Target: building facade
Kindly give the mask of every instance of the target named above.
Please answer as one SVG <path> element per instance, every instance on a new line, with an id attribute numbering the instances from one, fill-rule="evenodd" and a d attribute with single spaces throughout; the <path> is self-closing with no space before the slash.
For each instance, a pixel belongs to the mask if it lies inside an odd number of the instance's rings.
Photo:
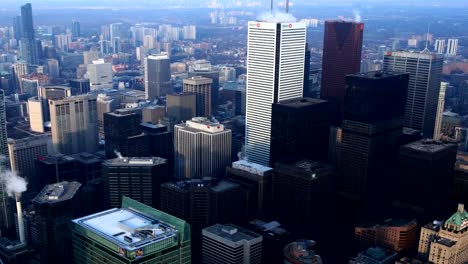
<path id="1" fill-rule="evenodd" d="M 212 79 L 206 78 L 199 76 L 195 76 L 190 78 L 183 80 L 183 89 L 184 93 L 191 93 L 195 94 L 196 98 L 196 116 L 211 118 L 212 114 L 212 102 L 211 104 L 212 96 L 212 90 L 211 86 L 213 81 Z"/>
<path id="2" fill-rule="evenodd" d="M 145 79 L 145 93 L 146 99 L 155 99 L 159 97 L 167 94 L 171 89 L 170 59 L 168 54 L 151 55 L 144 59 Z"/>

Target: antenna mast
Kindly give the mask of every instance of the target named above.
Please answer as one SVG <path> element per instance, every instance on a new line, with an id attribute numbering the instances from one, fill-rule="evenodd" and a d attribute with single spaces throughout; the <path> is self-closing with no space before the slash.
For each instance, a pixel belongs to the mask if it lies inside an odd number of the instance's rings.
<path id="1" fill-rule="evenodd" d="M 286 0 L 285 7 L 285 12 L 288 13 L 289 13 L 289 0 Z"/>
<path id="2" fill-rule="evenodd" d="M 270 10 L 272 14 L 273 12 L 273 0 L 271 0 Z"/>
<path id="3" fill-rule="evenodd" d="M 429 37 L 430 23 L 428 23 L 428 26 L 426 36 L 426 40 L 425 49 L 420 53 L 430 53 L 430 52 L 428 48 Z"/>

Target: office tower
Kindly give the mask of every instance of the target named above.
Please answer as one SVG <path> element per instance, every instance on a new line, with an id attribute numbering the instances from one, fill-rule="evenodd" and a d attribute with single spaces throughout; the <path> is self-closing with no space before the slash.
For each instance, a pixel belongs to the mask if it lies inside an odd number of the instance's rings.
<path id="1" fill-rule="evenodd" d="M 0 213 L 0 229 L 2 236 L 10 235 L 15 228 L 15 221 L 13 212 L 15 211 L 15 204 L 14 199 L 8 196 L 5 184 L 1 183 L 3 184 L 0 184 L 0 204 L 1 208 Z M 2 170 L 6 169 L 5 168 L 5 163 L 3 163 L 2 166 Z"/>
<path id="2" fill-rule="evenodd" d="M 100 183 L 102 178 L 102 174 L 101 170 L 102 164 L 105 159 L 104 155 L 99 152 L 94 153 L 83 152 L 79 153 L 69 156 L 75 161 L 76 174 L 76 178 L 78 182 L 82 183 L 85 188 L 90 186 L 96 184 Z"/>
<path id="3" fill-rule="evenodd" d="M 272 109 L 271 132 L 270 165 L 273 167 L 276 162 L 292 162 L 304 159 L 309 159 L 322 162 L 328 162 L 328 142 L 330 130 L 332 114 L 332 106 L 328 101 L 319 99 L 307 98 L 298 98 L 272 104 Z"/>
<path id="4" fill-rule="evenodd" d="M 151 105 L 143 108 L 142 113 L 142 121 L 144 122 L 148 122 L 156 124 L 160 123 L 160 121 L 164 119 L 166 110 L 164 106 L 158 105 Z"/>
<path id="5" fill-rule="evenodd" d="M 31 240 L 33 245 L 40 255 L 40 263 L 46 264 L 49 263 L 61 263 L 69 261 L 72 254 L 72 234 L 69 222 L 77 215 L 79 195 L 79 191 L 81 186 L 79 182 L 74 181 L 72 182 L 61 182 L 46 186 L 32 201 L 35 213 L 31 225 Z"/>
<path id="6" fill-rule="evenodd" d="M 122 53 L 122 42 L 120 37 L 115 37 L 113 40 L 112 44 L 111 44 L 113 49 L 113 53 L 116 54 L 120 53 L 121 51 Z"/>
<path id="7" fill-rule="evenodd" d="M 172 120 L 175 120 L 176 123 L 183 122 L 192 118 L 196 116 L 196 95 L 193 93 L 183 93 L 179 94 L 167 94 L 166 99 L 167 117 Z"/>
<path id="8" fill-rule="evenodd" d="M 45 129 L 44 125 L 46 116 L 45 117 L 44 109 L 43 100 L 37 97 L 32 97 L 28 99 L 28 108 L 29 116 L 30 130 L 34 132 L 40 133 L 44 133 Z"/>
<path id="9" fill-rule="evenodd" d="M 113 264 L 126 263 L 144 263 L 148 262 L 174 264 L 191 264 L 191 234 L 190 225 L 180 219 L 158 210 L 152 208 L 129 198 L 123 196 L 121 208 L 115 208 L 73 220 L 73 231 L 74 263 L 109 263 Z"/>
<path id="10" fill-rule="evenodd" d="M 13 30 L 14 34 L 13 34 L 15 39 L 19 41 L 22 37 L 23 36 L 22 31 L 22 20 L 21 16 L 15 16 L 13 19 Z"/>
<path id="11" fill-rule="evenodd" d="M 84 95 L 53 100 L 49 100 L 51 123 L 52 140 L 55 151 L 65 154 L 73 154 L 81 152 L 95 152 L 98 148 L 98 125 L 96 107 L 96 97 Z"/>
<path id="12" fill-rule="evenodd" d="M 20 60 L 13 64 L 13 70 L 16 78 L 15 79 L 17 86 L 18 89 L 20 86 L 21 81 L 24 75 L 27 75 L 29 72 L 28 64 L 23 60 Z"/>
<path id="13" fill-rule="evenodd" d="M 458 39 L 448 39 L 447 50 L 446 55 L 451 56 L 455 56 L 457 55 L 458 47 Z"/>
<path id="14" fill-rule="evenodd" d="M 181 124 L 175 125 L 174 132 L 175 167 L 177 179 L 186 179 L 206 177 L 220 178 L 225 175 L 225 168 L 231 163 L 231 141 L 232 135 L 231 130 L 227 129 L 221 124 L 217 122 L 211 122 L 207 119 L 202 117 L 198 117 Z"/>
<path id="15" fill-rule="evenodd" d="M 410 74 L 406 100 L 406 104 L 404 120 L 403 126 L 423 131 L 424 137 L 429 138 L 433 137 L 440 87 L 442 67 L 443 65 L 443 55 L 437 54 L 423 53 L 405 52 L 388 52 L 384 57 L 384 71 L 392 71 L 406 73 Z"/>
<path id="16" fill-rule="evenodd" d="M 128 157 L 148 156 L 149 152 L 149 148 L 146 136 L 141 131 L 140 127 L 141 119 L 141 115 L 134 112 L 122 111 L 115 111 L 113 112 L 104 114 L 104 127 L 105 147 L 106 157 L 111 158 L 116 156 L 115 151 L 120 152 L 123 156 Z"/>
<path id="17" fill-rule="evenodd" d="M 72 35 L 70 34 L 59 34 L 55 36 L 55 46 L 62 51 L 67 52 L 70 44 L 72 40 Z"/>
<path id="18" fill-rule="evenodd" d="M 39 62 L 38 50 L 37 48 L 34 30 L 32 11 L 32 7 L 30 3 L 21 6 L 21 21 L 22 27 L 21 50 L 21 57 L 29 64 L 35 65 L 40 63 Z"/>
<path id="19" fill-rule="evenodd" d="M 119 23 L 113 23 L 109 25 L 109 38 L 105 38 L 108 40 L 112 43 L 114 43 L 114 40 L 123 36 L 123 23 L 117 22 Z M 111 44 L 112 48 L 114 46 Z"/>
<path id="20" fill-rule="evenodd" d="M 436 39 L 434 47 L 434 51 L 439 54 L 444 54 L 445 48 L 445 39 Z"/>
<path id="21" fill-rule="evenodd" d="M 210 63 L 208 63 L 208 67 L 206 67 L 205 62 L 204 64 L 203 61 L 199 63 L 201 65 L 197 65 L 198 63 L 195 63 L 193 70 L 193 71 L 188 72 L 188 77 L 191 78 L 196 76 L 200 76 L 206 78 L 208 78 L 212 80 L 211 87 L 211 108 L 213 113 L 215 113 L 218 108 L 219 102 L 219 91 L 220 87 L 219 82 L 220 76 L 219 71 L 214 71 L 212 68 Z"/>
<path id="22" fill-rule="evenodd" d="M 224 263 L 229 264 L 260 264 L 262 257 L 262 236 L 246 229 L 230 224 L 222 225 L 221 223 L 202 229 L 203 240 L 202 245 L 202 259 L 203 263 L 210 264 Z"/>
<path id="23" fill-rule="evenodd" d="M 271 204 L 271 200 L 272 168 L 263 166 L 258 164 L 254 164 L 244 160 L 240 160 L 232 163 L 232 167 L 226 167 L 226 179 L 241 186 L 242 194 L 242 206 L 244 210 L 242 214 L 243 218 L 248 220 L 266 215 L 270 208 Z"/>
<path id="24" fill-rule="evenodd" d="M 400 148 L 398 164 L 396 173 L 393 205 L 409 215 L 425 220 L 428 215 L 432 215 L 432 217 L 443 217 L 447 210 L 453 190 L 454 174 L 454 170 L 456 159 L 457 145 L 452 143 L 442 143 L 437 141 L 427 140 L 422 140 L 405 145 Z M 433 193 L 437 193 L 436 197 Z"/>
<path id="25" fill-rule="evenodd" d="M 316 254 L 313 249 L 315 245 L 315 241 L 311 240 L 298 240 L 300 241 L 293 242 L 289 244 L 283 249 L 284 257 L 284 264 L 300 264 L 304 263 L 313 264 L 321 264 L 323 263 L 320 256 Z"/>
<path id="26" fill-rule="evenodd" d="M 336 125 L 339 125 L 343 119 L 345 110 L 345 101 L 346 75 L 359 73 L 360 69 L 362 44 L 363 38 L 364 24 L 355 22 L 343 21 L 325 21 L 325 28 L 323 48 L 322 70 L 321 89 L 320 93 L 322 99 L 326 99 L 335 103 L 338 110 L 337 116 L 334 121 Z"/>
<path id="27" fill-rule="evenodd" d="M 106 88 L 112 88 L 112 79 L 113 75 L 111 63 L 106 63 L 102 58 L 97 60 L 93 61 L 93 63 L 87 65 L 87 71 L 89 78 L 91 90 L 94 90 Z"/>
<path id="28" fill-rule="evenodd" d="M 61 154 L 51 154 L 46 156 L 38 155 L 35 161 L 35 168 L 37 185 L 41 187 L 36 191 L 40 191 L 43 186 L 50 184 L 57 183 L 63 181 L 78 181 L 76 160 L 72 157 Z"/>
<path id="29" fill-rule="evenodd" d="M 47 59 L 47 63 L 48 73 L 50 78 L 55 79 L 60 77 L 60 70 L 58 60 L 54 59 Z"/>
<path id="30" fill-rule="evenodd" d="M 440 140 L 442 135 L 441 132 L 442 120 L 445 104 L 445 96 L 447 88 L 449 84 L 450 83 L 445 82 L 441 82 L 437 109 L 437 113 L 435 123 L 434 135 L 433 139 L 436 140 Z"/>
<path id="31" fill-rule="evenodd" d="M 401 252 L 405 253 L 416 248 L 418 232 L 418 228 L 416 220 L 394 219 L 388 219 L 383 221 L 366 224 L 355 227 L 355 239 L 359 246 L 365 248 L 373 246 L 380 246 L 397 252 Z"/>
<path id="32" fill-rule="evenodd" d="M 311 51 L 310 51 L 308 43 L 306 43 L 305 49 L 305 53 L 304 60 L 305 58 L 304 65 L 304 71 L 303 90 L 303 96 L 306 97 L 310 97 L 311 92 L 310 89 L 311 89 L 310 84 L 310 65 Z"/>
<path id="33" fill-rule="evenodd" d="M 220 79 L 224 82 L 236 81 L 237 80 L 236 75 L 236 69 L 233 67 L 232 67 L 225 66 L 220 69 L 220 74 L 222 79 Z"/>
<path id="34" fill-rule="evenodd" d="M 72 30 L 71 30 L 72 32 L 72 36 L 75 38 L 77 38 L 81 36 L 80 22 L 76 21 L 72 21 Z"/>
<path id="35" fill-rule="evenodd" d="M 70 80 L 69 81 L 69 85 L 71 89 L 71 95 L 76 95 L 85 94 L 89 92 L 90 92 L 90 81 L 87 79 L 72 79 Z"/>
<path id="36" fill-rule="evenodd" d="M 247 83 L 246 114 L 246 156 L 249 161 L 263 165 L 268 166 L 270 162 L 272 104 L 295 98 L 301 98 L 303 94 L 304 62 L 304 55 L 306 35 L 306 25 L 302 23 L 274 22 L 251 22 L 248 25 Z"/>
<path id="37" fill-rule="evenodd" d="M 196 98 L 196 116 L 201 116 L 210 118 L 212 116 L 211 99 L 212 87 L 211 89 L 212 79 L 206 78 L 200 76 L 196 76 L 188 79 L 183 79 L 183 93 L 191 93 L 195 94 Z"/>
<path id="38" fill-rule="evenodd" d="M 351 264 L 393 264 L 398 258 L 398 253 L 379 247 L 372 247 L 359 253 L 358 253 L 357 257 L 352 258 L 348 263 Z"/>
<path id="39" fill-rule="evenodd" d="M 3 155 L 4 157 L 8 157 L 7 135 L 6 118 L 5 94 L 4 90 L 0 90 L 0 155 Z"/>
<path id="40" fill-rule="evenodd" d="M 183 27 L 183 38 L 186 40 L 195 40 L 196 38 L 196 26 L 194 25 L 188 25 Z"/>
<path id="41" fill-rule="evenodd" d="M 102 163 L 102 173 L 104 184 L 105 195 L 108 206 L 112 208 L 118 207 L 122 200 L 123 195 L 129 197 L 149 206 L 156 208 L 160 208 L 161 188 L 161 184 L 170 180 L 167 170 L 168 170 L 166 160 L 158 157 L 138 158 L 128 157 L 120 157 L 108 160 Z"/>
<path id="42" fill-rule="evenodd" d="M 148 141 L 149 151 L 149 155 L 163 158 L 167 160 L 169 167 L 169 171 L 172 172 L 174 156 L 174 150 L 173 137 L 167 126 L 160 124 L 145 123 L 141 123 L 140 127 L 142 131 L 146 136 Z"/>
<path id="43" fill-rule="evenodd" d="M 49 86 L 41 86 L 39 90 L 39 97 L 49 100 L 63 99 L 71 96 L 71 91 L 70 87 L 57 85 L 51 86 L 47 85 Z"/>
<path id="44" fill-rule="evenodd" d="M 195 179 L 164 183 L 161 187 L 161 210 L 185 220 L 191 224 L 195 231 L 217 223 L 227 223 L 237 220 L 242 209 L 240 205 L 241 197 L 240 185 L 228 181 L 209 178 Z"/>
<path id="45" fill-rule="evenodd" d="M 408 83 L 408 74 L 403 74 L 388 72 L 370 72 L 353 75 L 347 75 L 346 80 L 347 86 L 345 102 L 346 102 L 344 118 L 340 140 L 340 155 L 338 161 L 338 169 L 337 186 L 340 193 L 348 198 L 357 202 L 367 202 L 381 204 L 388 196 L 381 186 L 390 183 L 390 171 L 394 167 L 398 149 L 397 143 L 402 133 L 402 121 L 406 99 L 406 91 Z M 379 197 L 370 199 L 367 197 L 374 197 L 375 193 L 379 193 Z M 376 209 L 373 215 L 377 215 Z M 378 209 L 383 208 L 381 205 Z"/>
<path id="46" fill-rule="evenodd" d="M 94 61 L 99 59 L 100 55 L 98 51 L 91 50 L 89 51 L 84 51 L 83 54 L 83 64 L 89 65 L 87 64 L 92 64 L 93 62 Z"/>
<path id="47" fill-rule="evenodd" d="M 331 168 L 329 166 L 308 160 L 304 160 L 293 164 L 276 163 L 273 171 L 272 180 L 272 187 L 274 208 L 281 216 L 283 221 L 292 221 L 294 218 L 294 224 L 305 223 L 319 223 L 321 218 L 316 215 L 325 214 L 327 210 L 326 206 L 319 201 L 327 200 L 331 200 L 330 194 L 332 189 L 331 182 L 333 177 Z"/>
<path id="48" fill-rule="evenodd" d="M 104 114 L 107 113 L 112 112 L 119 108 L 120 106 L 120 100 L 114 96 L 106 94 L 98 94 L 97 99 L 97 110 L 99 129 L 99 134 L 102 135 L 104 134 Z"/>
<path id="49" fill-rule="evenodd" d="M 170 59 L 168 53 L 164 53 L 156 55 L 150 55 L 144 59 L 145 81 L 145 91 L 146 99 L 156 99 L 169 93 L 171 89 Z"/>
<path id="50" fill-rule="evenodd" d="M 35 161 L 38 156 L 45 156 L 52 153 L 52 143 L 50 135 L 31 135 L 31 136 L 18 139 L 8 139 L 8 146 L 11 170 L 27 180 L 28 184 L 28 190 L 35 195 L 43 186 L 38 185 L 38 182 L 36 178 L 36 174 Z"/>
<path id="51" fill-rule="evenodd" d="M 100 50 L 101 54 L 105 55 L 111 53 L 110 42 L 111 41 L 105 40 L 100 40 Z"/>
<path id="52" fill-rule="evenodd" d="M 420 238 L 418 252 L 419 259 L 425 261 L 436 264 L 451 263 L 468 263 L 468 257 L 467 249 L 468 245 L 468 214 L 463 204 L 459 204 L 456 212 L 444 222 L 435 221 L 426 225 L 421 228 Z"/>
<path id="53" fill-rule="evenodd" d="M 39 84 L 38 80 L 23 78 L 21 80 L 21 93 L 24 94 L 25 94 L 30 97 L 39 95 L 38 94 L 38 90 Z"/>

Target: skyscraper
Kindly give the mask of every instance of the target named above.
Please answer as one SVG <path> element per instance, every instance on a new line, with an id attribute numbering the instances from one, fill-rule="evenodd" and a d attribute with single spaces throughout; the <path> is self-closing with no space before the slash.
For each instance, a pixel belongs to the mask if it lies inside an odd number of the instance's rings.
<path id="1" fill-rule="evenodd" d="M 98 148 L 98 126 L 96 106 L 96 98 L 92 96 L 82 95 L 61 99 L 49 100 L 51 122 L 52 142 L 55 150 L 64 154 L 73 154 L 81 152 L 95 152 Z"/>
<path id="2" fill-rule="evenodd" d="M 344 117 L 345 101 L 344 102 L 346 85 L 345 78 L 346 74 L 354 74 L 360 71 L 361 54 L 363 37 L 364 24 L 355 22 L 343 21 L 325 21 L 325 28 L 323 50 L 321 89 L 321 98 L 329 100 L 336 104 L 338 111 L 335 121 L 336 125 L 340 124 Z"/>
<path id="3" fill-rule="evenodd" d="M 125 157 L 119 157 L 117 158 L 108 160 L 102 163 L 102 173 L 103 177 L 106 201 L 108 206 L 112 208 L 118 207 L 122 200 L 123 195 L 129 197 L 154 208 L 160 208 L 161 188 L 161 184 L 170 180 L 168 173 L 167 163 L 165 159 L 154 157 L 141 158 Z"/>
<path id="4" fill-rule="evenodd" d="M 4 157 L 8 157 L 7 134 L 6 119 L 5 94 L 4 90 L 0 90 L 0 155 L 3 155 Z"/>
<path id="5" fill-rule="evenodd" d="M 72 21 L 72 31 L 71 29 L 72 33 L 72 36 L 75 38 L 77 38 L 81 36 L 80 23 L 77 21 Z"/>
<path id="6" fill-rule="evenodd" d="M 443 55 L 438 54 L 407 52 L 402 51 L 400 52 L 388 52 L 384 57 L 384 63 L 383 67 L 384 71 L 392 71 L 406 73 L 410 74 L 406 100 L 407 99 L 403 126 L 423 131 L 424 137 L 429 138 L 433 137 L 439 94 L 443 61 Z"/>
<path id="7" fill-rule="evenodd" d="M 21 40 L 21 53 L 22 57 L 28 64 L 32 64 L 34 65 L 39 63 L 38 49 L 37 48 L 35 37 L 32 12 L 32 7 L 30 3 L 21 6 L 22 37 Z"/>
<path id="8" fill-rule="evenodd" d="M 148 262 L 174 264 L 191 264 L 191 227 L 185 221 L 161 211 L 152 208 L 129 198 L 123 196 L 121 208 L 115 208 L 73 220 L 73 233 L 74 263 L 107 263 L 116 264 L 127 263 L 132 264 Z"/>
<path id="9" fill-rule="evenodd" d="M 277 103 L 288 99 L 301 98 L 303 94 L 304 62 L 304 55 L 306 36 L 306 25 L 302 23 L 282 22 L 271 22 L 249 21 L 248 26 L 247 82 L 246 113 L 246 156 L 249 161 L 263 165 L 268 166 L 270 162 L 272 103 Z"/>
<path id="10" fill-rule="evenodd" d="M 225 168 L 231 163 L 231 141 L 232 135 L 231 130 L 227 129 L 221 124 L 217 122 L 210 122 L 207 118 L 197 117 L 182 124 L 175 125 L 174 130 L 175 169 L 177 179 L 186 179 L 206 177 L 210 177 L 219 178 L 225 176 Z"/>
<path id="11" fill-rule="evenodd" d="M 201 76 L 205 78 L 208 78 L 212 80 L 211 89 L 211 108 L 213 112 L 214 114 L 218 108 L 219 100 L 219 91 L 220 85 L 219 87 L 220 72 L 212 69 L 211 64 L 207 64 L 209 65 L 209 67 L 201 66 L 203 67 L 198 67 L 196 62 L 194 67 L 193 72 L 188 72 L 188 74 L 189 78 L 197 76 Z M 202 61 L 201 65 L 206 65 L 204 64 L 202 59 Z"/>
<path id="12" fill-rule="evenodd" d="M 200 76 L 196 76 L 183 80 L 183 89 L 184 93 L 191 93 L 195 94 L 196 98 L 196 116 L 211 118 L 212 114 L 211 102 L 212 98 L 212 91 L 211 87 L 212 83 L 212 79 L 206 78 Z"/>
<path id="13" fill-rule="evenodd" d="M 442 125 L 442 121 L 445 104 L 445 97 L 447 88 L 449 84 L 450 83 L 445 82 L 441 82 L 437 109 L 437 113 L 435 123 L 434 135 L 433 139 L 436 140 L 440 140 L 442 135 L 441 133 Z"/>
<path id="14" fill-rule="evenodd" d="M 177 123 L 184 122 L 196 116 L 196 95 L 193 93 L 182 93 L 180 94 L 168 94 L 166 97 L 166 107 L 167 117 L 173 120 Z"/>
<path id="15" fill-rule="evenodd" d="M 113 79 L 112 64 L 110 63 L 106 63 L 103 58 L 102 59 L 94 60 L 92 64 L 87 64 L 87 72 L 89 76 L 90 86 L 91 90 L 95 90 L 105 88 L 112 88 L 112 77 Z"/>
<path id="16" fill-rule="evenodd" d="M 61 182 L 45 186 L 44 188 L 32 201 L 35 211 L 34 217 L 31 223 L 31 237 L 32 243 L 40 255 L 40 263 L 44 264 L 51 263 L 60 263 L 67 262 L 72 254 L 72 238 L 71 229 L 69 223 L 72 219 L 78 215 L 79 202 L 79 191 L 82 184 L 75 182 Z"/>
<path id="17" fill-rule="evenodd" d="M 458 51 L 458 39 L 448 39 L 447 50 L 446 55 L 451 56 L 456 56 Z"/>
<path id="18" fill-rule="evenodd" d="M 248 264 L 260 264 L 262 259 L 262 245 L 263 237 L 260 235 L 246 229 L 230 224 L 223 225 L 221 224 L 216 224 L 202 230 L 203 239 L 202 246 L 203 263 L 210 264 L 224 263 L 229 264 Z M 265 252 L 267 255 L 269 252 Z"/>
<path id="19" fill-rule="evenodd" d="M 146 99 L 155 99 L 159 97 L 167 94 L 171 89 L 170 59 L 168 53 L 163 53 L 158 55 L 151 55 L 145 58 L 144 62 L 145 78 L 145 91 Z"/>
<path id="20" fill-rule="evenodd" d="M 444 54 L 445 48 L 445 39 L 437 39 L 435 40 L 434 51 L 439 54 Z"/>

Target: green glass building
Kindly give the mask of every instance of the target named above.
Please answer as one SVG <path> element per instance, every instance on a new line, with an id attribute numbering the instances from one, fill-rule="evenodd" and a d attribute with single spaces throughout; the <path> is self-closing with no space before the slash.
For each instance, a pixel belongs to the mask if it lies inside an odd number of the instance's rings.
<path id="1" fill-rule="evenodd" d="M 73 220 L 73 235 L 74 263 L 98 264 L 103 263 L 121 264 L 128 263 L 141 263 L 148 264 L 152 263 L 179 264 L 191 263 L 191 254 L 190 225 L 182 220 L 126 197 L 122 197 L 122 207 L 111 209 L 105 211 Z"/>

